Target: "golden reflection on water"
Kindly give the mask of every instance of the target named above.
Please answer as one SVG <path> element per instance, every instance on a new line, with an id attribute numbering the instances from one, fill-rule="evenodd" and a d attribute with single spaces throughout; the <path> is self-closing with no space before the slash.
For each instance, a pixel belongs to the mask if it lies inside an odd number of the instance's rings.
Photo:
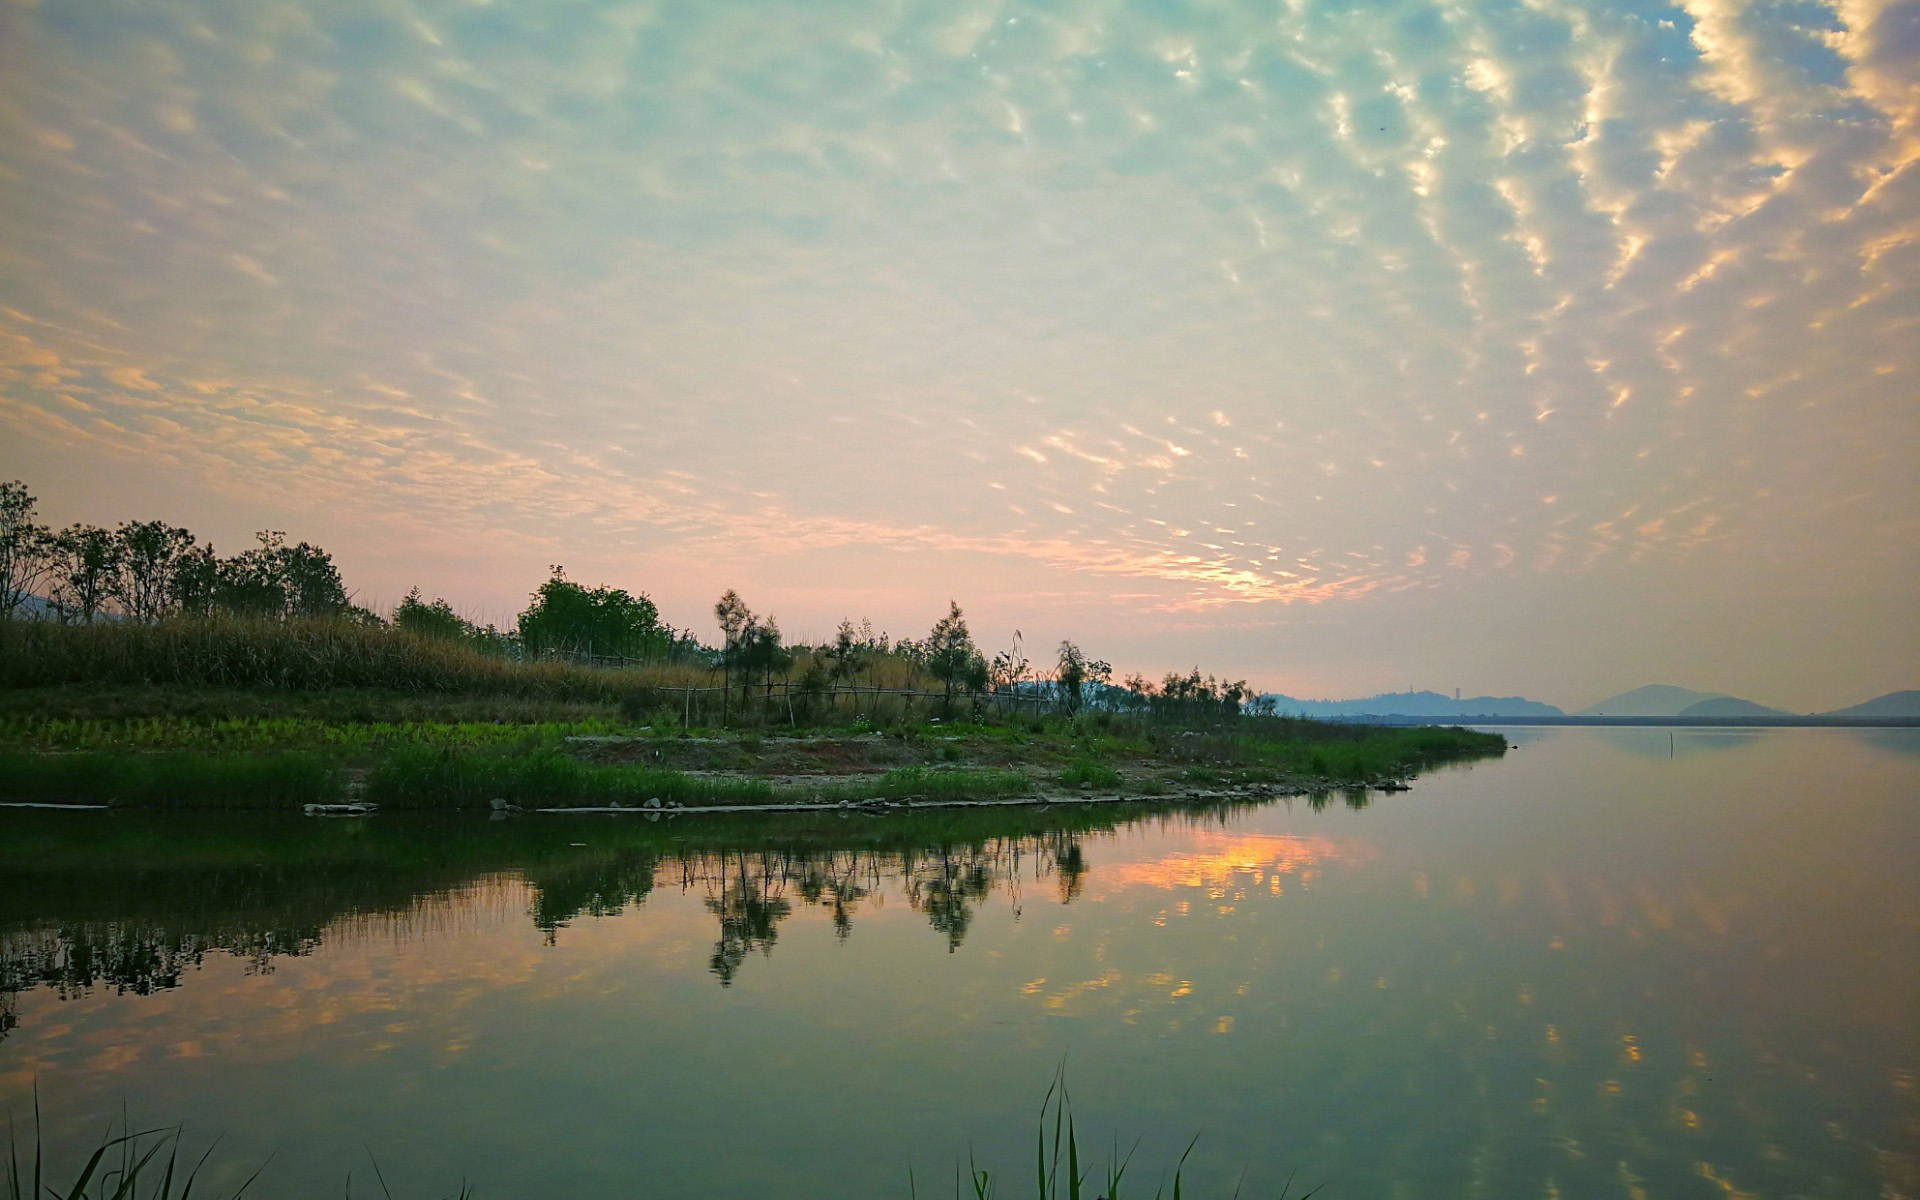
<path id="1" fill-rule="evenodd" d="M 1266 888 L 1271 895 L 1282 895 L 1281 876 L 1297 876 L 1299 886 L 1310 886 L 1316 868 L 1338 861 L 1353 864 L 1369 862 L 1379 855 L 1370 845 L 1353 839 L 1337 840 L 1326 836 L 1199 831 L 1190 840 L 1190 848 L 1167 852 L 1157 857 L 1121 863 L 1100 870 L 1095 882 L 1105 893 L 1136 887 L 1201 890 L 1212 900 L 1244 899 L 1248 887 Z"/>

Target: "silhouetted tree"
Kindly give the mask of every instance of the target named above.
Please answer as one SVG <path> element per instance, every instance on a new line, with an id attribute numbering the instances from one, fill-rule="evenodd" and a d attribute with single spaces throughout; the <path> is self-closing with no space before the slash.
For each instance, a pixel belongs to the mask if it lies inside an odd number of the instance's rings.
<path id="1" fill-rule="evenodd" d="M 671 647 L 674 632 L 660 622 L 657 607 L 644 593 L 636 597 L 623 590 L 604 586 L 589 589 L 566 578 L 563 566 L 554 565 L 551 578 L 533 594 L 531 606 L 518 617 L 517 627 L 521 641 L 530 654 L 575 653 L 645 657 L 660 655 Z"/>
<path id="2" fill-rule="evenodd" d="M 46 527 L 33 521 L 37 502 L 21 481 L 0 482 L 0 620 L 14 617 L 25 600 L 33 596 L 50 569 L 49 551 L 51 535 Z"/>
<path id="3" fill-rule="evenodd" d="M 734 589 L 728 589 L 715 605 L 715 615 L 723 636 L 721 661 L 723 669 L 723 726 L 727 720 L 727 706 L 730 695 L 730 683 L 732 671 L 739 658 L 742 638 L 746 631 L 754 622 L 754 615 Z"/>
<path id="4" fill-rule="evenodd" d="M 172 611 L 185 616 L 206 617 L 214 612 L 219 600 L 222 576 L 221 562 L 212 544 L 189 546 L 175 558 L 169 581 L 169 606 Z"/>
<path id="5" fill-rule="evenodd" d="M 1056 670 L 1056 693 L 1062 712 L 1070 718 L 1079 711 L 1087 699 L 1088 688 L 1105 686 L 1111 674 L 1111 666 L 1103 661 L 1089 659 L 1072 640 L 1063 640 L 1059 647 Z"/>
<path id="6" fill-rule="evenodd" d="M 764 682 L 763 710 L 770 707 L 774 673 L 790 664 L 793 657 L 783 646 L 776 619 L 770 615 L 763 619 L 756 620 L 750 617 L 746 626 L 736 640 L 736 649 L 743 676 L 743 691 L 749 686 L 754 670 L 761 671 Z"/>
<path id="7" fill-rule="evenodd" d="M 420 590 L 416 585 L 393 611 L 391 623 L 394 628 L 428 639 L 464 642 L 499 651 L 506 647 L 506 637 L 491 624 L 483 626 L 458 614 L 444 598 L 437 597 L 430 603 L 423 599 Z"/>
<path id="8" fill-rule="evenodd" d="M 143 522 L 123 522 L 114 533 L 119 547 L 118 568 L 109 588 L 129 620 L 153 622 L 175 611 L 177 591 L 175 577 L 183 559 L 195 546 L 195 538 L 189 531 L 156 520 Z"/>
<path id="9" fill-rule="evenodd" d="M 950 601 L 950 613 L 935 624 L 923 646 L 928 670 L 942 682 L 944 690 L 943 703 L 949 708 L 955 690 L 978 692 L 986 687 L 988 676 L 987 664 L 972 639 L 958 602 Z"/>
<path id="10" fill-rule="evenodd" d="M 112 531 L 96 526 L 75 524 L 53 536 L 50 552 L 49 600 L 58 619 L 64 622 L 91 623 L 99 616 L 110 599 L 120 560 L 120 547 Z"/>

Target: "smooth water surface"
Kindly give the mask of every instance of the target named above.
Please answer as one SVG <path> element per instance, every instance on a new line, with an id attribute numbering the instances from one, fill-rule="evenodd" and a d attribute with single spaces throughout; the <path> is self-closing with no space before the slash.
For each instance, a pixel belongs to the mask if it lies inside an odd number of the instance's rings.
<path id="1" fill-rule="evenodd" d="M 1511 729 L 1508 757 L 1423 777 L 1411 793 L 1168 814 L 1145 810 L 650 824 L 638 817 L 402 822 L 0 813 L 0 1098 L 22 1118 L 37 1077 L 50 1149 L 79 1148 L 127 1103 L 139 1123 L 185 1121 L 242 1175 L 272 1153 L 266 1195 L 337 1197 L 349 1170 L 364 1191 L 375 1155 L 398 1196 L 441 1196 L 466 1177 L 487 1197 L 880 1197 L 950 1193 L 957 1161 L 1006 1171 L 1002 1195 L 1027 1194 L 1040 1100 L 1063 1061 L 1083 1139 L 1141 1141 L 1133 1170 L 1146 1191 L 1197 1131 L 1186 1194 L 1276 1196 L 1290 1172 L 1328 1197 L 1859 1197 L 1920 1195 L 1920 730 L 1634 730 Z"/>

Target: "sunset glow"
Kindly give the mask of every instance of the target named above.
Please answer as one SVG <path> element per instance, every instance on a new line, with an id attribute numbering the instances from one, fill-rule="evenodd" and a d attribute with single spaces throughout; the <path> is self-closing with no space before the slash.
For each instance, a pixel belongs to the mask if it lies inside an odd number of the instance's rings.
<path id="1" fill-rule="evenodd" d="M 0 478 L 26 480 L 52 523 L 165 517 L 235 550 L 269 526 L 328 547 L 360 601 L 388 610 L 415 584 L 483 620 L 509 623 L 551 564 L 653 596 L 665 619 L 709 637 L 713 598 L 733 587 L 795 638 L 826 639 L 843 616 L 916 638 L 958 598 L 983 645 L 1077 639 L 1124 672 L 1207 666 L 1303 697 L 1428 687 L 1580 705 L 1642 683 L 1668 681 L 1810 712 L 1912 685 L 1920 604 L 1920 371 L 1920 49 L 1909 8 L 1863 0 L 1765 10 L 1713 3 L 1105 5 L 474 4 L 435 0 L 59 3 L 0 2 Z"/>

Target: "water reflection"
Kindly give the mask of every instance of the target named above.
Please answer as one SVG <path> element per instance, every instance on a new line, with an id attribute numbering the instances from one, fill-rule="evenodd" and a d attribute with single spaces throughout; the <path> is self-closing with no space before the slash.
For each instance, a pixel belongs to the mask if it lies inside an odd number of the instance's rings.
<path id="1" fill-rule="evenodd" d="M 8 836 L 0 841 L 0 995 L 9 998 L 0 1037 L 18 1025 L 12 996 L 45 987 L 65 998 L 100 988 L 139 996 L 178 987 L 213 954 L 240 958 L 251 973 L 270 973 L 277 957 L 309 955 L 351 918 L 406 913 L 501 873 L 518 875 L 528 885 L 528 916 L 551 947 L 577 919 L 610 917 L 641 906 L 663 885 L 699 895 L 718 926 L 707 967 L 723 987 L 733 983 L 752 954 L 770 955 L 796 905 L 825 908 L 840 939 L 850 937 L 862 906 L 887 889 L 897 892 L 952 952 L 962 946 L 980 904 L 1003 891 L 1018 909 L 1024 885 L 1047 885 L 1064 905 L 1080 895 L 1089 869 L 1081 838 L 1144 820 L 1186 826 L 1218 825 L 1247 802 L 1223 801 L 1177 809 L 1137 805 L 1049 814 L 1013 809 L 895 816 L 865 828 L 838 819 L 805 817 L 750 825 L 720 820 L 641 824 L 627 820 L 491 823 L 396 820 L 321 822 L 280 818 L 161 818 L 115 813 L 104 838 L 73 838 L 76 818 L 97 830 L 104 819 L 94 814 L 7 813 Z"/>
<path id="2" fill-rule="evenodd" d="M 1920 1047 L 1911 1018 L 1920 990 L 1919 814 L 1912 757 L 1878 753 L 1848 731 L 1772 731 L 1741 750 L 1660 762 L 1578 729 L 1540 738 L 1497 768 L 1430 776 L 1409 796 L 1329 796 L 1235 810 L 943 814 L 906 821 L 839 815 L 772 823 L 590 819 L 463 822 L 99 822 L 0 821 L 0 983 L 0 1091 L 18 1109 L 38 1077 L 89 1119 L 164 1097 L 158 1116 L 227 1131 L 241 1157 L 308 1154 L 314 1186 L 275 1191 L 306 1200 L 341 1194 L 328 1169 L 384 1130 L 407 1131 L 381 1158 L 415 1165 L 426 1184 L 465 1173 L 498 1195 L 904 1195 L 898 1146 L 936 1167 L 975 1148 L 999 1170 L 1031 1153 L 1031 1108 L 1063 1053 L 1099 1135 L 1147 1136 L 1140 1162 L 1171 1163 L 1204 1126 L 1187 1181 L 1198 1194 L 1273 1194 L 1292 1168 L 1344 1195 L 1920 1195 Z"/>
<path id="3" fill-rule="evenodd" d="M 1769 734 L 1766 729 L 1697 727 L 1663 728 L 1594 727 L 1593 731 L 1601 741 L 1615 749 L 1647 759 L 1667 759 L 1694 755 L 1724 753 L 1753 746 Z"/>
<path id="4" fill-rule="evenodd" d="M 1849 730 L 1850 735 L 1859 743 L 1879 752 L 1905 756 L 1920 756 L 1920 728 L 1912 727 L 1885 728 L 1875 727 Z"/>

